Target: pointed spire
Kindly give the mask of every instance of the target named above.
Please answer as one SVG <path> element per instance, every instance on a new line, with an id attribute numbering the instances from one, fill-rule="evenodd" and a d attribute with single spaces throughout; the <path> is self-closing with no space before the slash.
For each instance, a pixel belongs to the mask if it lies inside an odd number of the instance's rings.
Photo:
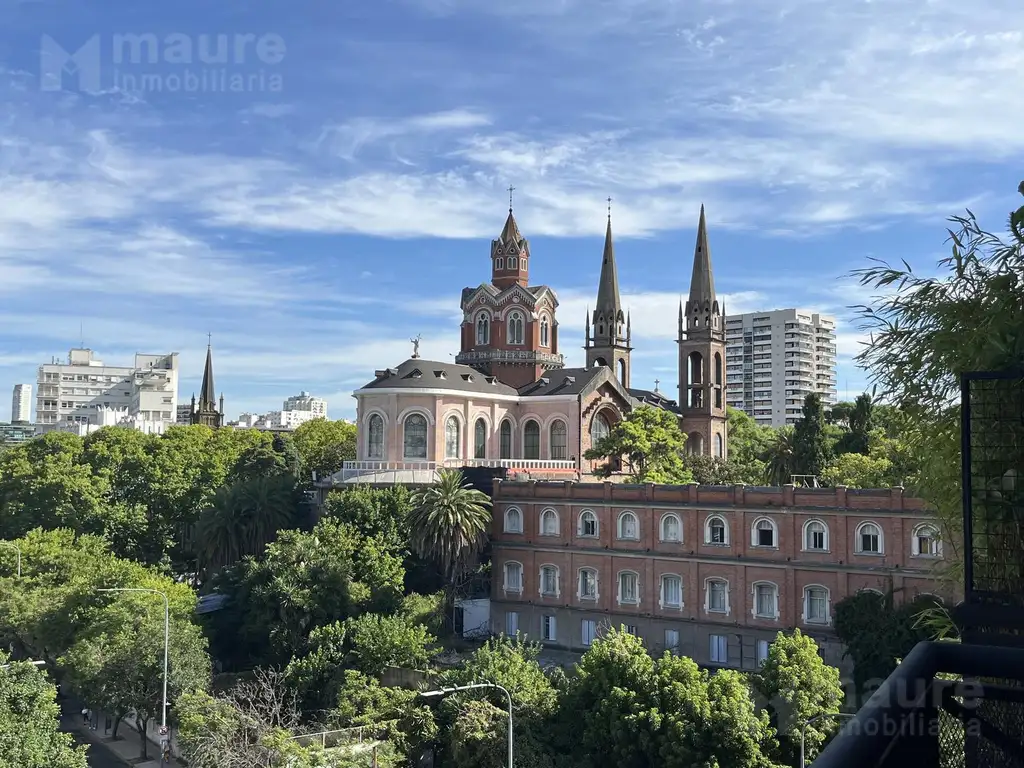
<path id="1" fill-rule="evenodd" d="M 710 252 L 708 240 L 704 205 L 702 203 L 699 219 L 690 288 L 689 301 L 697 306 L 706 304 L 709 308 L 716 300 Z"/>
<path id="2" fill-rule="evenodd" d="M 616 319 L 621 310 L 617 271 L 614 253 L 610 211 L 609 211 L 599 285 L 596 310 L 608 318 L 613 330 L 616 325 Z"/>
<path id="3" fill-rule="evenodd" d="M 212 410 L 216 401 L 214 382 L 212 356 L 212 344 L 208 342 L 208 347 L 205 366 L 199 400 L 200 410 Z"/>

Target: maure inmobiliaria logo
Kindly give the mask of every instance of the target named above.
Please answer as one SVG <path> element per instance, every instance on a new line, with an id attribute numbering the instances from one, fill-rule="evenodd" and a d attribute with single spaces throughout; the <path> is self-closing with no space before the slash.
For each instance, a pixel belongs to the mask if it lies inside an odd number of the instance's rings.
<path id="1" fill-rule="evenodd" d="M 161 38 L 153 33 L 119 33 L 111 36 L 108 47 L 100 34 L 95 34 L 77 48 L 69 50 L 48 35 L 42 35 L 40 50 L 40 86 L 43 91 L 75 91 L 94 94 L 110 91 L 132 93 L 221 93 L 280 92 L 283 88 L 283 75 L 278 69 L 286 53 L 285 41 L 277 34 L 224 34 L 191 36 L 175 32 Z"/>

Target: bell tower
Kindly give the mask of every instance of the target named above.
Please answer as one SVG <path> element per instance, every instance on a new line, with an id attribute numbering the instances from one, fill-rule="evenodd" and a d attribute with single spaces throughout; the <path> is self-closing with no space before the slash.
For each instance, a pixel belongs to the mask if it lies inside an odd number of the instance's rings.
<path id="1" fill-rule="evenodd" d="M 586 321 L 586 337 L 585 341 L 586 365 L 588 369 L 598 365 L 605 365 L 611 369 L 621 385 L 628 389 L 630 385 L 630 374 L 631 332 L 629 316 L 623 312 L 619 291 L 611 225 L 610 201 L 609 197 L 609 211 L 597 299 L 592 318 L 589 312 Z"/>
<path id="2" fill-rule="evenodd" d="M 497 240 L 492 241 L 491 253 L 492 267 L 492 284 L 499 289 L 503 290 L 517 284 L 525 288 L 529 285 L 528 269 L 530 260 L 529 243 L 521 234 L 513 213 L 512 196 L 515 188 L 509 186 L 509 212 L 503 229 Z"/>
<path id="3" fill-rule="evenodd" d="M 700 211 L 689 296 L 685 304 L 680 302 L 678 324 L 679 366 L 679 403 L 681 411 L 681 427 L 687 437 L 686 448 L 688 452 L 727 458 L 727 418 L 726 403 L 724 307 L 719 304 L 715 291 L 704 206 Z"/>

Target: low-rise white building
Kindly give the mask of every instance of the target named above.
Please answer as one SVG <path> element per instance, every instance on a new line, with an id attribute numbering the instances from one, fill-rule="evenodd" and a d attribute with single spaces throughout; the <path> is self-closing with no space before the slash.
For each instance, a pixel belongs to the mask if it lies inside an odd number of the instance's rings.
<path id="1" fill-rule="evenodd" d="M 297 412 L 308 412 L 312 415 L 307 420 L 314 418 L 327 418 L 327 403 L 325 399 L 312 396 L 308 392 L 302 391 L 299 395 L 290 397 L 285 400 L 281 411 L 286 412 L 290 411 Z"/>
<path id="2" fill-rule="evenodd" d="M 260 414 L 244 413 L 240 415 L 239 419 L 230 425 L 239 428 L 250 428 L 272 430 L 293 430 L 302 424 L 318 418 L 327 418 L 327 404 L 326 400 L 312 396 L 308 392 L 302 391 L 300 395 L 289 397 L 284 401 L 282 410 Z"/>

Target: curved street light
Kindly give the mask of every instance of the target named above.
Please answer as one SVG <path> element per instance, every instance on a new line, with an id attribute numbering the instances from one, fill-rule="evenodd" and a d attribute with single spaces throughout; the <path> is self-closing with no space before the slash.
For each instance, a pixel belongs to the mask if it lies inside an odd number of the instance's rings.
<path id="1" fill-rule="evenodd" d="M 507 751 L 508 768 L 513 768 L 513 723 L 512 700 L 509 691 L 501 685 L 490 683 L 476 683 L 467 685 L 441 689 L 432 691 L 422 692 L 419 695 L 423 697 L 441 697 L 456 692 L 477 689 L 491 688 L 500 690 L 504 693 L 507 700 L 508 712 Z"/>

